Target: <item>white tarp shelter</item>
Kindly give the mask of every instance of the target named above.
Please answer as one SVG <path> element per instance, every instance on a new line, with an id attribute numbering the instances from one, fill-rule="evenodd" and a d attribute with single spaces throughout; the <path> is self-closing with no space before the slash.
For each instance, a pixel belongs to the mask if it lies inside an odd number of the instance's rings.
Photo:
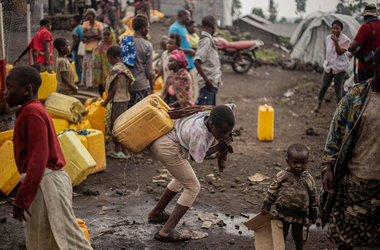
<path id="1" fill-rule="evenodd" d="M 343 23 L 343 28 L 342 32 L 349 37 L 352 42 L 360 27 L 360 24 L 351 16 L 340 14 L 331 14 L 318 11 L 307 15 L 301 23 L 297 27 L 290 39 L 290 43 L 293 47 L 293 50 L 291 54 L 291 59 L 299 59 L 301 62 L 306 63 L 316 64 L 322 67 L 326 54 L 326 48 L 325 41 L 327 36 L 332 33 L 331 28 L 332 22 L 337 19 Z M 353 69 L 354 63 L 353 58 L 350 61 L 350 65 L 347 71 L 351 79 L 353 79 Z"/>

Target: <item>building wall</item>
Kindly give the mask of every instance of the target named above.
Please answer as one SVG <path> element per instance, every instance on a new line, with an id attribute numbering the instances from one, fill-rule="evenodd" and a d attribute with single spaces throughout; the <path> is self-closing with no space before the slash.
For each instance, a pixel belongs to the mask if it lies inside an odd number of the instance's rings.
<path id="1" fill-rule="evenodd" d="M 250 25 L 245 22 L 240 20 L 236 20 L 235 22 L 234 20 L 234 26 L 238 26 L 240 30 L 241 33 L 248 32 L 252 33 L 251 34 L 251 39 L 260 39 L 266 43 L 266 44 L 275 42 L 277 39 L 275 36 L 270 33 L 267 32 L 260 29 L 258 29 Z"/>
<path id="2" fill-rule="evenodd" d="M 232 5 L 232 0 L 191 0 L 195 5 L 195 9 L 193 18 L 199 25 L 203 17 L 207 15 L 213 15 L 221 26 L 223 27 L 232 25 L 231 9 Z M 166 15 L 173 16 L 177 14 L 184 6 L 184 1 L 178 0 L 158 0 L 159 11 Z"/>

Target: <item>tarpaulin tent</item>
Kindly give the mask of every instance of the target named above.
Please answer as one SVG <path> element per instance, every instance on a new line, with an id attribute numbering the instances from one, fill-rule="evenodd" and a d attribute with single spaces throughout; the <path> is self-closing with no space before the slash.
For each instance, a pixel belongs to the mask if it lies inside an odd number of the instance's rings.
<path id="1" fill-rule="evenodd" d="M 293 47 L 291 55 L 291 60 L 298 59 L 304 63 L 309 63 L 322 67 L 326 54 L 326 47 L 325 42 L 328 35 L 332 33 L 331 26 L 334 20 L 339 19 L 343 24 L 343 28 L 342 32 L 349 37 L 352 42 L 361 25 L 351 16 L 340 14 L 333 14 L 321 12 L 318 11 L 307 15 L 297 27 L 290 39 L 290 43 Z M 353 79 L 353 69 L 354 63 L 353 58 L 350 61 L 350 65 L 347 71 L 351 79 Z"/>

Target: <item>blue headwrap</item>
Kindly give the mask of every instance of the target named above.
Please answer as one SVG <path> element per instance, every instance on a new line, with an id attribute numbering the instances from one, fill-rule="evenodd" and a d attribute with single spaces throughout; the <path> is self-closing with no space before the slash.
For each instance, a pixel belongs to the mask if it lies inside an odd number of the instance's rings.
<path id="1" fill-rule="evenodd" d="M 121 58 L 123 63 L 129 68 L 131 68 L 133 67 L 136 60 L 136 52 L 134 44 L 133 37 L 131 36 L 126 36 L 128 35 L 124 36 L 123 37 L 120 43 L 121 54 L 122 56 Z"/>

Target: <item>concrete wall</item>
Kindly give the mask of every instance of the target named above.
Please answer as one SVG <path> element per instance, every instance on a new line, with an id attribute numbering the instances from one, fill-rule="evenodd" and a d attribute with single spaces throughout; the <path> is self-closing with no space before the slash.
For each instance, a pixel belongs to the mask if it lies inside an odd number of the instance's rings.
<path id="1" fill-rule="evenodd" d="M 195 9 L 193 18 L 199 25 L 203 17 L 207 15 L 213 15 L 217 20 L 219 24 L 223 27 L 232 25 L 231 9 L 232 4 L 232 0 L 195 0 L 191 1 L 195 4 Z M 159 11 L 167 15 L 172 16 L 177 14 L 179 10 L 183 9 L 184 5 L 184 1 L 178 0 L 158 0 Z"/>

